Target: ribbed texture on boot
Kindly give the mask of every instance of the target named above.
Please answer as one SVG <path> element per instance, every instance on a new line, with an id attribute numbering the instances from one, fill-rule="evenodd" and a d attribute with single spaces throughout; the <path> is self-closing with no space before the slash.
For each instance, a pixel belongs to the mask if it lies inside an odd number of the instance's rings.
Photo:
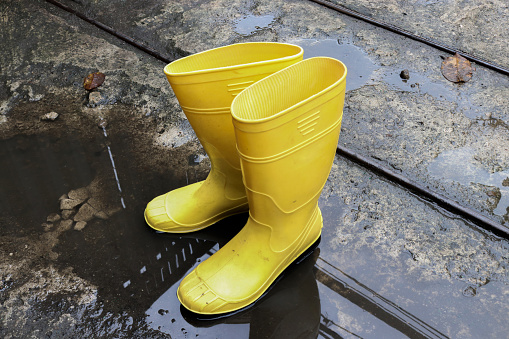
<path id="1" fill-rule="evenodd" d="M 301 48 L 294 45 L 278 43 L 255 42 L 249 43 L 238 44 L 222 47 L 192 55 L 173 62 L 165 67 L 165 73 L 173 75 L 178 75 L 181 73 L 187 73 L 191 72 L 196 73 L 229 67 L 241 67 L 250 64 L 256 64 L 266 62 L 273 62 L 279 59 L 290 58 L 302 52 Z"/>
<path id="2" fill-rule="evenodd" d="M 230 109 L 233 98 L 249 85 L 271 74 L 302 60 L 303 51 L 301 47 L 280 43 L 243 43 L 206 51 L 177 60 L 166 66 L 164 71 L 187 118 L 210 159 L 212 169 L 206 180 L 174 190 L 149 202 L 145 212 L 145 218 L 148 225 L 160 231 L 175 233 L 193 232 L 208 226 L 227 216 L 242 212 L 248 209 L 245 189 L 243 183 Z"/>
<path id="3" fill-rule="evenodd" d="M 320 237 L 323 221 L 317 202 L 334 160 L 340 129 L 345 90 L 346 67 L 338 60 L 326 58 L 314 58 L 290 66 L 258 82 L 241 92 L 233 101 L 232 110 L 235 134 L 250 211 L 250 216 L 246 225 L 234 238 L 182 280 L 177 295 L 183 306 L 194 312 L 205 314 L 219 314 L 234 311 L 252 304 L 261 296 L 280 274 Z"/>
<path id="4" fill-rule="evenodd" d="M 343 81 L 346 76 L 346 68 L 341 62 L 335 59 L 322 57 L 308 59 L 278 72 L 251 86 L 242 92 L 232 103 L 232 113 L 234 118 L 245 122 L 266 119 L 275 116 L 296 105 L 310 101 L 314 97 L 323 93 L 327 92 L 327 89 Z"/>

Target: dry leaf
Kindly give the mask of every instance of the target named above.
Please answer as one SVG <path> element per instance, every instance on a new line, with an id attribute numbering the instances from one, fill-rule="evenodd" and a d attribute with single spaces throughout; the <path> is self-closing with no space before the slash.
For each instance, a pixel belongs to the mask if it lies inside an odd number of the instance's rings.
<path id="1" fill-rule="evenodd" d="M 470 63 L 467 59 L 457 53 L 452 57 L 446 57 L 442 63 L 441 70 L 444 77 L 448 80 L 455 83 L 460 82 L 465 82 L 469 81 L 472 77 L 473 69 Z"/>
<path id="2" fill-rule="evenodd" d="M 105 75 L 104 74 L 100 72 L 95 72 L 97 73 L 92 73 L 87 76 L 84 81 L 84 88 L 87 90 L 91 90 L 98 87 L 103 83 L 105 79 Z"/>

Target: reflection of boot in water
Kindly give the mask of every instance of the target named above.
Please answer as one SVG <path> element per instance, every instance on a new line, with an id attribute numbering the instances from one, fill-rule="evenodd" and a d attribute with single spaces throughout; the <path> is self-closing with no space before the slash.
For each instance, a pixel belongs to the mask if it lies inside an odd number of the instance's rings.
<path id="1" fill-rule="evenodd" d="M 253 339 L 264 338 L 316 338 L 319 330 L 321 308 L 317 285 L 313 271 L 314 265 L 319 255 L 319 248 L 309 253 L 300 263 L 290 266 L 281 277 L 269 290 L 266 295 L 257 301 L 251 308 L 217 319 L 210 319 L 206 316 L 193 313 L 181 306 L 181 313 L 185 320 L 194 327 L 210 327 L 220 324 L 241 324 L 250 323 L 249 338 Z"/>
<path id="2" fill-rule="evenodd" d="M 125 252 L 136 253 L 132 256 L 133 266 L 137 266 L 140 271 L 127 279 L 129 287 L 127 289 L 132 291 L 141 290 L 147 293 L 144 304 L 149 306 L 183 277 L 200 260 L 207 258 L 219 248 L 225 245 L 241 229 L 247 218 L 247 214 L 240 214 L 223 219 L 209 228 L 188 234 L 177 235 L 167 233 L 157 234 L 148 230 L 144 232 L 134 229 L 136 240 L 126 241 L 126 245 L 137 242 L 136 249 L 129 245 L 125 246 Z"/>
<path id="3" fill-rule="evenodd" d="M 319 254 L 319 249 L 316 249 L 313 253 L 299 264 L 293 266 L 277 284 L 273 288 L 269 293 L 265 301 L 263 302 L 252 312 L 249 338 L 253 339 L 264 338 L 317 338 L 320 322 L 320 314 L 321 308 L 317 284 L 313 271 L 314 265 Z"/>

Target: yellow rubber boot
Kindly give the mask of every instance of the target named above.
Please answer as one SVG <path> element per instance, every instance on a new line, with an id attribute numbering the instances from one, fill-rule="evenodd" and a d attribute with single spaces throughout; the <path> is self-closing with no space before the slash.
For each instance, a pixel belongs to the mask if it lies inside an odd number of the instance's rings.
<path id="1" fill-rule="evenodd" d="M 258 299 L 284 270 L 320 237 L 323 221 L 317 202 L 329 174 L 336 151 L 342 117 L 345 88 L 346 67 L 338 60 L 320 57 L 305 60 L 263 79 L 242 92 L 232 103 L 235 132 L 250 209 L 250 214 L 247 224 L 231 241 L 185 277 L 179 287 L 177 294 L 183 306 L 194 312 L 202 314 L 219 314 L 233 311 L 246 307 Z"/>
<path id="2" fill-rule="evenodd" d="M 175 61 L 167 65 L 164 71 L 188 120 L 209 157 L 211 162 L 211 170 L 206 180 L 177 189 L 157 197 L 148 204 L 145 211 L 145 219 L 148 225 L 156 230 L 173 233 L 182 233 L 200 230 L 228 216 L 246 211 L 248 207 L 245 188 L 243 184 L 239 157 L 237 152 L 230 108 L 233 100 L 246 87 L 271 74 L 302 60 L 303 52 L 302 48 L 294 45 L 278 43 L 242 43 L 218 48 L 195 54 Z"/>

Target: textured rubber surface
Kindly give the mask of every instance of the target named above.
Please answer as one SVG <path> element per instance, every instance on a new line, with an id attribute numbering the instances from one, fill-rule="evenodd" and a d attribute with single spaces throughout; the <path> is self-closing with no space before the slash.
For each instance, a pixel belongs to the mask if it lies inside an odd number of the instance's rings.
<path id="1" fill-rule="evenodd" d="M 229 243 L 196 268 L 181 282 L 177 294 L 183 306 L 198 314 L 218 314 L 230 312 L 246 307 L 258 299 L 282 272 L 314 243 L 320 237 L 323 221 L 317 202 L 330 171 L 335 154 L 341 123 L 345 89 L 346 67 L 337 60 L 329 58 L 312 58 L 293 65 L 258 82 L 243 91 L 232 103 L 233 121 L 250 211 L 250 215 L 246 225 Z"/>
<path id="2" fill-rule="evenodd" d="M 159 231 L 174 233 L 183 233 L 196 231 L 207 227 L 228 216 L 247 211 L 248 206 L 235 139 L 230 108 L 233 99 L 244 89 L 259 80 L 273 73 L 302 60 L 303 49 L 294 45 L 279 43 L 242 43 L 218 48 L 195 54 L 175 61 L 167 65 L 164 71 L 187 118 L 210 159 L 212 168 L 206 180 L 171 191 L 152 200 L 147 206 L 145 212 L 145 220 L 149 226 Z"/>

